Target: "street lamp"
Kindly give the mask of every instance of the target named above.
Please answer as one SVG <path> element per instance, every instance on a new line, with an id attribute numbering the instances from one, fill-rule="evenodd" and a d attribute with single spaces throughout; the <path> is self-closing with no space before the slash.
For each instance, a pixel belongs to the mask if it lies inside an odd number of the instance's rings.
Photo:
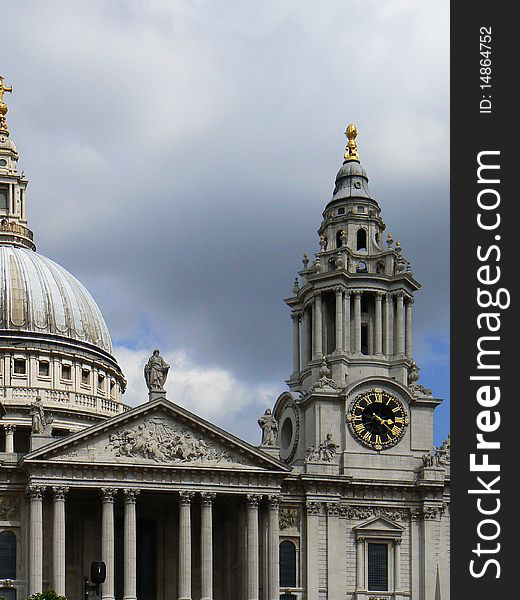
<path id="1" fill-rule="evenodd" d="M 101 561 L 94 561 L 91 563 L 90 574 L 90 582 L 88 577 L 84 577 L 84 600 L 88 600 L 89 597 L 94 595 L 99 595 L 99 590 L 100 584 L 104 583 L 106 576 L 106 564 Z"/>

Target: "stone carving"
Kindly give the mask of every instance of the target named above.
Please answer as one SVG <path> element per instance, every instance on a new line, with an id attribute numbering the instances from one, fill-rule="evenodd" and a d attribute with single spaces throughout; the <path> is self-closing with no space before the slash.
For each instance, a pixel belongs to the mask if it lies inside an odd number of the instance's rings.
<path id="1" fill-rule="evenodd" d="M 417 395 L 424 394 L 422 395 L 432 396 L 432 390 L 423 386 L 418 383 L 420 369 L 414 360 L 411 362 L 408 373 L 408 385 L 414 394 Z"/>
<path id="2" fill-rule="evenodd" d="M 262 440 L 261 444 L 264 446 L 276 446 L 278 443 L 278 422 L 272 414 L 271 409 L 266 409 L 263 416 L 258 419 L 258 423 L 262 430 Z"/>
<path id="3" fill-rule="evenodd" d="M 326 511 L 328 516 L 339 516 L 340 514 L 340 504 L 337 502 L 329 502 L 325 504 Z"/>
<path id="4" fill-rule="evenodd" d="M 53 421 L 53 417 L 45 414 L 43 406 L 41 402 L 41 398 L 38 396 L 32 404 L 30 409 L 31 423 L 31 434 L 50 435 L 50 426 Z"/>
<path id="5" fill-rule="evenodd" d="M 319 515 L 321 507 L 321 502 L 311 501 L 307 501 L 306 506 L 307 514 L 310 515 Z"/>
<path id="6" fill-rule="evenodd" d="M 448 437 L 443 442 L 437 452 L 438 462 L 443 465 L 450 465 L 450 435 L 448 432 Z"/>
<path id="7" fill-rule="evenodd" d="M 132 428 L 110 434 L 106 449 L 114 453 L 117 457 L 140 458 L 150 459 L 159 463 L 194 463 L 215 464 L 222 462 L 244 463 L 243 459 L 233 456 L 225 449 L 218 448 L 213 442 L 208 442 L 197 436 L 186 427 L 177 430 L 165 419 L 158 417 L 152 417 L 138 424 Z"/>
<path id="8" fill-rule="evenodd" d="M 299 515 L 297 509 L 280 509 L 279 516 L 279 524 L 280 530 L 282 530 L 294 528 L 299 529 Z"/>
<path id="9" fill-rule="evenodd" d="M 160 351 L 156 348 L 153 352 L 144 368 L 144 375 L 147 387 L 151 391 L 164 391 L 164 386 L 170 367 L 160 355 Z"/>
<path id="10" fill-rule="evenodd" d="M 318 461 L 325 462 L 332 462 L 335 457 L 339 446 L 334 441 L 331 433 L 328 433 L 325 439 L 317 449 L 313 446 L 309 447 L 306 451 L 305 457 L 307 462 L 314 462 Z"/>
<path id="11" fill-rule="evenodd" d="M 324 357 L 319 371 L 320 379 L 313 384 L 306 392 L 308 394 L 318 390 L 330 389 L 333 390 L 340 390 L 344 388 L 334 381 L 331 377 L 331 372 L 327 364 L 326 358 Z"/>
<path id="12" fill-rule="evenodd" d="M 319 242 L 321 251 L 323 252 L 326 251 L 328 243 L 328 241 L 326 237 L 322 235 L 320 235 Z"/>
<path id="13" fill-rule="evenodd" d="M 379 506 L 353 505 L 342 505 L 340 514 L 349 519 L 367 519 L 371 517 L 381 517 L 386 518 L 392 521 L 397 521 L 407 519 L 409 512 L 407 508 L 391 508 Z"/>
<path id="14" fill-rule="evenodd" d="M 19 518 L 19 503 L 15 499 L 8 497 L 0 497 L 0 520 L 11 520 Z"/>
<path id="15" fill-rule="evenodd" d="M 69 491 L 69 487 L 65 486 L 52 486 L 52 491 L 53 495 L 56 500 L 65 500 L 66 495 Z"/>

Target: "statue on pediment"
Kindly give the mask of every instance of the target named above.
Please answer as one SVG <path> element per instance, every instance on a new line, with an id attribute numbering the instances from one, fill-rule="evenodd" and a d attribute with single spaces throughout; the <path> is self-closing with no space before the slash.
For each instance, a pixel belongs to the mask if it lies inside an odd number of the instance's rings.
<path id="1" fill-rule="evenodd" d="M 262 440 L 261 445 L 266 446 L 276 446 L 278 443 L 278 423 L 276 419 L 272 414 L 271 409 L 266 409 L 264 414 L 258 419 L 258 423 L 262 430 Z"/>
<path id="2" fill-rule="evenodd" d="M 151 391 L 163 391 L 170 365 L 166 363 L 160 355 L 160 351 L 156 348 L 153 352 L 144 368 L 144 375 L 147 387 Z"/>

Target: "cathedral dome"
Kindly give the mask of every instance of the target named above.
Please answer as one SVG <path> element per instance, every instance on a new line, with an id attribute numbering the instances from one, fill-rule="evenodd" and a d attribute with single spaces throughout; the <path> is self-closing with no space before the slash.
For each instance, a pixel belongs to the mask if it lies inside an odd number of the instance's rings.
<path id="1" fill-rule="evenodd" d="M 64 337 L 96 346 L 110 354 L 112 353 L 112 345 L 109 332 L 99 308 L 86 288 L 71 274 L 55 262 L 29 249 L 7 245 L 0 245 L 0 330 L 19 331 Z"/>

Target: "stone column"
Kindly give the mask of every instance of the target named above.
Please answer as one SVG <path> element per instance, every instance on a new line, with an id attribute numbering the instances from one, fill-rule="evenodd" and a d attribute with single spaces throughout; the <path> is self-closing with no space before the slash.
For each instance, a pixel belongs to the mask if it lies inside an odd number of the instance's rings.
<path id="1" fill-rule="evenodd" d="M 406 308 L 406 327 L 405 350 L 406 356 L 411 359 L 413 354 L 412 345 L 412 305 L 414 301 L 412 297 L 408 297 L 406 303 L 405 310 Z"/>
<path id="2" fill-rule="evenodd" d="M 388 356 L 392 355 L 393 349 L 393 326 L 392 322 L 393 318 L 393 297 L 391 293 L 386 293 L 385 312 L 384 339 L 384 354 Z"/>
<path id="3" fill-rule="evenodd" d="M 319 570 L 318 561 L 316 557 L 316 552 L 319 545 L 319 538 L 318 521 L 321 503 L 313 501 L 307 501 L 306 506 L 306 517 L 307 521 L 306 528 L 306 568 L 306 587 L 307 593 L 306 598 L 313 600 L 319 598 Z"/>
<path id="4" fill-rule="evenodd" d="M 364 571 L 365 555 L 365 539 L 361 537 L 357 538 L 356 567 L 356 590 L 360 591 L 365 589 Z"/>
<path id="5" fill-rule="evenodd" d="M 357 290 L 353 292 L 354 298 L 354 354 L 361 354 L 361 299 L 362 291 Z"/>
<path id="6" fill-rule="evenodd" d="M 106 488 L 101 488 L 102 504 L 101 557 L 106 566 L 106 579 L 102 586 L 102 600 L 114 600 L 115 564 L 114 555 L 115 557 L 115 541 L 114 518 L 114 499 L 118 489 Z"/>
<path id="7" fill-rule="evenodd" d="M 309 354 L 308 352 L 309 336 L 308 328 L 309 322 L 309 318 L 308 313 L 305 306 L 302 311 L 301 322 L 301 369 L 304 369 L 308 362 L 308 358 Z"/>
<path id="8" fill-rule="evenodd" d="M 343 350 L 343 307 L 342 288 L 338 285 L 335 290 L 335 304 L 336 320 L 335 343 L 335 347 L 336 353 L 341 353 Z"/>
<path id="9" fill-rule="evenodd" d="M 5 452 L 10 454 L 14 453 L 14 433 L 17 426 L 11 424 L 4 425 L 5 435 Z"/>
<path id="10" fill-rule="evenodd" d="M 350 300 L 351 292 L 349 291 L 345 291 L 344 296 L 344 303 L 343 314 L 344 322 L 343 333 L 344 337 L 343 346 L 344 350 L 349 354 L 351 351 L 351 328 L 350 324 L 351 318 L 351 304 Z"/>
<path id="11" fill-rule="evenodd" d="M 293 375 L 296 376 L 299 374 L 300 368 L 300 324 L 301 312 L 292 312 L 291 317 L 293 321 Z"/>
<path id="12" fill-rule="evenodd" d="M 401 291 L 396 293 L 396 339 L 395 354 L 400 356 L 404 356 L 404 306 L 403 301 L 404 297 L 404 293 Z"/>
<path id="13" fill-rule="evenodd" d="M 313 359 L 316 360 L 320 359 L 323 357 L 322 312 L 322 297 L 321 292 L 316 292 L 314 296 L 314 346 Z"/>
<path id="14" fill-rule="evenodd" d="M 401 547 L 401 538 L 396 538 L 394 541 L 394 592 L 400 591 L 401 583 L 401 555 L 400 551 Z"/>
<path id="15" fill-rule="evenodd" d="M 268 551 L 269 589 L 268 600 L 279 600 L 280 594 L 279 571 L 279 506 L 280 498 L 276 495 L 270 495 L 268 498 Z"/>
<path id="16" fill-rule="evenodd" d="M 53 498 L 53 550 L 52 577 L 53 587 L 57 594 L 63 596 L 65 595 L 65 580 L 66 566 L 65 559 L 66 555 L 65 546 L 65 497 L 69 488 L 65 486 L 52 486 Z"/>
<path id="17" fill-rule="evenodd" d="M 136 581 L 137 572 L 136 565 L 136 500 L 140 490 L 134 489 L 124 489 L 124 586 L 124 600 L 136 600 L 136 594 L 137 590 Z"/>
<path id="18" fill-rule="evenodd" d="M 247 548 L 246 552 L 247 568 L 247 600 L 259 600 L 259 535 L 258 512 L 258 506 L 261 496 L 255 495 L 247 495 Z"/>
<path id="19" fill-rule="evenodd" d="M 180 498 L 179 525 L 179 600 L 191 600 L 191 501 L 195 492 L 187 491 L 180 491 Z"/>
<path id="20" fill-rule="evenodd" d="M 375 355 L 381 355 L 383 350 L 382 349 L 383 330 L 382 317 L 382 302 L 383 292 L 377 291 L 375 297 Z"/>
<path id="21" fill-rule="evenodd" d="M 42 514 L 43 494 L 46 486 L 30 485 L 27 490 L 27 494 L 29 498 L 29 576 L 28 595 L 42 592 L 43 582 L 43 518 Z"/>
<path id="22" fill-rule="evenodd" d="M 211 492 L 202 492 L 201 495 L 201 588 L 202 600 L 213 600 L 213 552 L 212 507 L 216 494 Z"/>

